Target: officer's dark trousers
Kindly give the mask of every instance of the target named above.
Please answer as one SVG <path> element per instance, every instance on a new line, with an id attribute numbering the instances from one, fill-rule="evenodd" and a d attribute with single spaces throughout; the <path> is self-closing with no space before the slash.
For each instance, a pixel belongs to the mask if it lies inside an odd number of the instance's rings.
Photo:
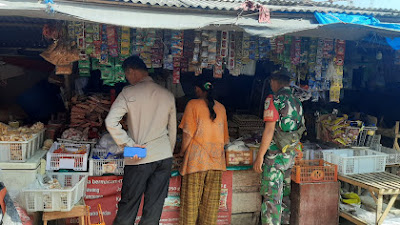
<path id="1" fill-rule="evenodd" d="M 158 225 L 161 215 L 165 199 L 167 196 L 172 164 L 172 158 L 167 159 L 151 163 L 139 165 L 126 165 L 124 171 L 123 183 L 121 195 L 121 201 L 119 202 L 117 215 L 114 221 L 114 225 L 133 225 L 135 221 L 143 194 L 144 194 L 144 198 L 143 213 L 139 225 Z"/>

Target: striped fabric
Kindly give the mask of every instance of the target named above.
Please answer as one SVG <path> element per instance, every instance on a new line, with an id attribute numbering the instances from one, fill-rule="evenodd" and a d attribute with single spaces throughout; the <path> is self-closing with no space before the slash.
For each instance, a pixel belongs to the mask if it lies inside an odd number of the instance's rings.
<path id="1" fill-rule="evenodd" d="M 182 181 L 181 196 L 180 225 L 216 225 L 220 202 L 221 186 L 222 171 L 208 171 L 204 172 L 200 172 L 184 175 Z"/>

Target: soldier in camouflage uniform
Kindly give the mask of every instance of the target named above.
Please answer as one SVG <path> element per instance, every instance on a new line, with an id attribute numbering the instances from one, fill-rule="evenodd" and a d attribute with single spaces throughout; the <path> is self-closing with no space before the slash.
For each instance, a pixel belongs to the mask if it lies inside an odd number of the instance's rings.
<path id="1" fill-rule="evenodd" d="M 276 94 L 268 96 L 265 102 L 264 119 L 266 123 L 262 141 L 257 158 L 254 164 L 254 170 L 259 173 L 262 173 L 261 180 L 261 195 L 263 195 L 262 212 L 262 224 L 274 225 L 289 224 L 290 218 L 290 201 L 289 197 L 290 193 L 291 169 L 293 167 L 296 154 L 295 149 L 301 151 L 301 146 L 299 138 L 289 145 L 280 148 L 277 146 L 283 146 L 279 138 L 285 137 L 281 133 L 292 133 L 297 131 L 300 127 L 304 127 L 304 121 L 302 105 L 299 99 L 293 96 L 292 92 L 289 86 L 290 79 L 288 76 L 276 74 L 271 76 L 271 89 Z M 297 136 L 301 138 L 301 134 Z"/>

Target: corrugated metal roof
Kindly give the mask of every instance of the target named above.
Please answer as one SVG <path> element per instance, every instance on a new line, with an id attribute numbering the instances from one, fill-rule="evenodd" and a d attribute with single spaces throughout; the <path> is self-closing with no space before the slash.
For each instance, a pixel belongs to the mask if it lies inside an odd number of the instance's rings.
<path id="1" fill-rule="evenodd" d="M 316 12 L 327 12 L 350 13 L 358 14 L 379 15 L 392 15 L 397 16 L 400 11 L 395 9 L 388 9 L 361 7 L 353 6 L 349 4 L 345 5 L 341 4 L 322 2 L 317 2 L 310 0 L 256 0 L 256 2 L 269 6 L 272 11 L 281 12 L 305 12 L 309 13 Z M 215 10 L 224 10 L 229 11 L 238 10 L 238 7 L 246 0 L 115 0 L 108 0 L 108 1 L 147 5 L 168 7 L 187 8 L 195 8 Z"/>

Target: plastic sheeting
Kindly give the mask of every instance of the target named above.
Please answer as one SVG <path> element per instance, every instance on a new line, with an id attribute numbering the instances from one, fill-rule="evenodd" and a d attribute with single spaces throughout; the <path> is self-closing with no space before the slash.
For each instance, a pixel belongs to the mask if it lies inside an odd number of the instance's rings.
<path id="1" fill-rule="evenodd" d="M 315 17 L 320 24 L 331 24 L 338 23 L 364 25 L 370 27 L 382 29 L 389 30 L 396 32 L 400 32 L 400 24 L 388 23 L 381 23 L 379 20 L 372 16 L 356 15 L 352 15 L 340 13 L 326 13 L 314 12 Z M 400 49 L 400 38 L 396 37 L 392 38 L 386 36 L 386 41 L 393 49 L 398 50 Z"/>
<path id="2" fill-rule="evenodd" d="M 314 13 L 315 17 L 320 24 L 343 23 L 349 23 L 366 25 L 370 25 L 381 22 L 372 16 L 352 15 L 340 13 L 324 13 L 316 12 Z"/>
<path id="3" fill-rule="evenodd" d="M 386 40 L 389 45 L 395 50 L 400 50 L 400 38 L 393 38 L 393 39 L 386 37 Z"/>

